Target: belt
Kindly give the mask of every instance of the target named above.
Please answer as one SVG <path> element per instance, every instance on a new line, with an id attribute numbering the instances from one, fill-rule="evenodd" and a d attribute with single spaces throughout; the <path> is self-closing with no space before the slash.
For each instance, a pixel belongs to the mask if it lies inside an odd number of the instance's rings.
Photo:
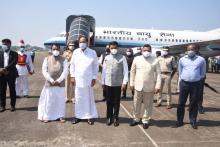
<path id="1" fill-rule="evenodd" d="M 161 74 L 171 74 L 171 72 L 161 72 Z"/>
<path id="2" fill-rule="evenodd" d="M 181 79 L 181 81 L 183 81 L 185 83 L 199 83 L 200 81 L 201 80 L 197 81 L 186 81 Z"/>

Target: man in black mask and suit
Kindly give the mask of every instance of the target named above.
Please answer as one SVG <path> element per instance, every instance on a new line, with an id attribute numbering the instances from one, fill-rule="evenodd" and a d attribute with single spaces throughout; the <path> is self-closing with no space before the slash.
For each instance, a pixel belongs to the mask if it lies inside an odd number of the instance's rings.
<path id="1" fill-rule="evenodd" d="M 3 39 L 2 42 L 2 50 L 0 50 L 0 112 L 4 112 L 5 110 L 6 102 L 6 98 L 7 84 L 9 87 L 11 102 L 11 112 L 15 111 L 16 98 L 15 83 L 17 76 L 18 78 L 18 73 L 16 67 L 17 62 L 18 58 L 18 54 L 15 52 L 10 50 L 11 46 L 11 41 L 8 39 Z"/>

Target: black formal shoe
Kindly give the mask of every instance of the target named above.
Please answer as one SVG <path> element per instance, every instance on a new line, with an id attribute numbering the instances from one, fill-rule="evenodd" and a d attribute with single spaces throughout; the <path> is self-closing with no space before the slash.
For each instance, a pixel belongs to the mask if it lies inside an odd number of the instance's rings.
<path id="1" fill-rule="evenodd" d="M 148 129 L 149 125 L 148 123 L 143 123 L 143 129 Z"/>
<path id="2" fill-rule="evenodd" d="M 112 119 L 111 118 L 107 118 L 106 125 L 109 126 L 112 124 Z"/>
<path id="3" fill-rule="evenodd" d="M 104 98 L 100 101 L 104 101 L 102 102 L 106 101 L 106 98 Z"/>
<path id="4" fill-rule="evenodd" d="M 72 124 L 76 124 L 80 122 L 81 120 L 77 118 L 75 118 L 72 120 Z"/>
<path id="5" fill-rule="evenodd" d="M 194 129 L 198 129 L 196 121 L 191 121 L 193 122 L 190 122 L 192 128 Z"/>
<path id="6" fill-rule="evenodd" d="M 176 126 L 176 128 L 181 127 L 183 126 L 183 122 L 181 122 L 177 121 L 176 124 L 175 128 Z"/>
<path id="7" fill-rule="evenodd" d="M 13 105 L 10 110 L 12 112 L 16 111 L 16 109 Z"/>
<path id="8" fill-rule="evenodd" d="M 204 110 L 203 106 L 200 106 L 198 110 L 200 114 L 204 114 L 205 111 Z"/>
<path id="9" fill-rule="evenodd" d="M 28 95 L 24 95 L 24 98 L 28 98 L 29 96 Z"/>
<path id="10" fill-rule="evenodd" d="M 6 110 L 5 107 L 0 107 L 0 112 L 4 112 Z"/>
<path id="11" fill-rule="evenodd" d="M 127 97 L 125 95 L 120 98 L 122 99 L 126 99 Z"/>
<path id="12" fill-rule="evenodd" d="M 131 124 L 130 122 L 130 126 L 135 126 L 139 124 L 140 123 L 135 121 L 135 120 L 132 120 Z"/>
<path id="13" fill-rule="evenodd" d="M 119 122 L 118 119 L 114 119 L 114 125 L 115 127 L 119 126 Z"/>
<path id="14" fill-rule="evenodd" d="M 157 103 L 155 107 L 160 107 L 161 105 L 161 103 L 158 104 Z"/>
<path id="15" fill-rule="evenodd" d="M 92 119 L 88 119 L 88 124 L 90 125 L 94 125 L 94 121 Z"/>

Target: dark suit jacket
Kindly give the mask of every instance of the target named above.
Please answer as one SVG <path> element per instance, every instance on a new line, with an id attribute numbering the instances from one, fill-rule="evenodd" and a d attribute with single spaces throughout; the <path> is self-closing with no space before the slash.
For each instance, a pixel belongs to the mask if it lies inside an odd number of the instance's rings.
<path id="1" fill-rule="evenodd" d="M 5 67 L 9 73 L 7 76 L 15 78 L 18 77 L 18 72 L 16 66 L 18 58 L 18 56 L 17 52 L 11 51 L 10 50 L 9 57 L 9 62 L 7 67 Z M 4 52 L 2 51 L 0 51 L 0 68 L 4 68 Z"/>

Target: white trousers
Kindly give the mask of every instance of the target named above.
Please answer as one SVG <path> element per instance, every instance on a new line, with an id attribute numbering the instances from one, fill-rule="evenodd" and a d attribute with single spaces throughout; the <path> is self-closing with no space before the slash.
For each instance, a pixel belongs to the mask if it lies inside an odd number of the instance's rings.
<path id="1" fill-rule="evenodd" d="M 23 82 L 23 95 L 28 95 L 28 75 L 20 75 L 16 80 L 16 94 L 17 96 L 21 96 L 22 84 Z"/>

